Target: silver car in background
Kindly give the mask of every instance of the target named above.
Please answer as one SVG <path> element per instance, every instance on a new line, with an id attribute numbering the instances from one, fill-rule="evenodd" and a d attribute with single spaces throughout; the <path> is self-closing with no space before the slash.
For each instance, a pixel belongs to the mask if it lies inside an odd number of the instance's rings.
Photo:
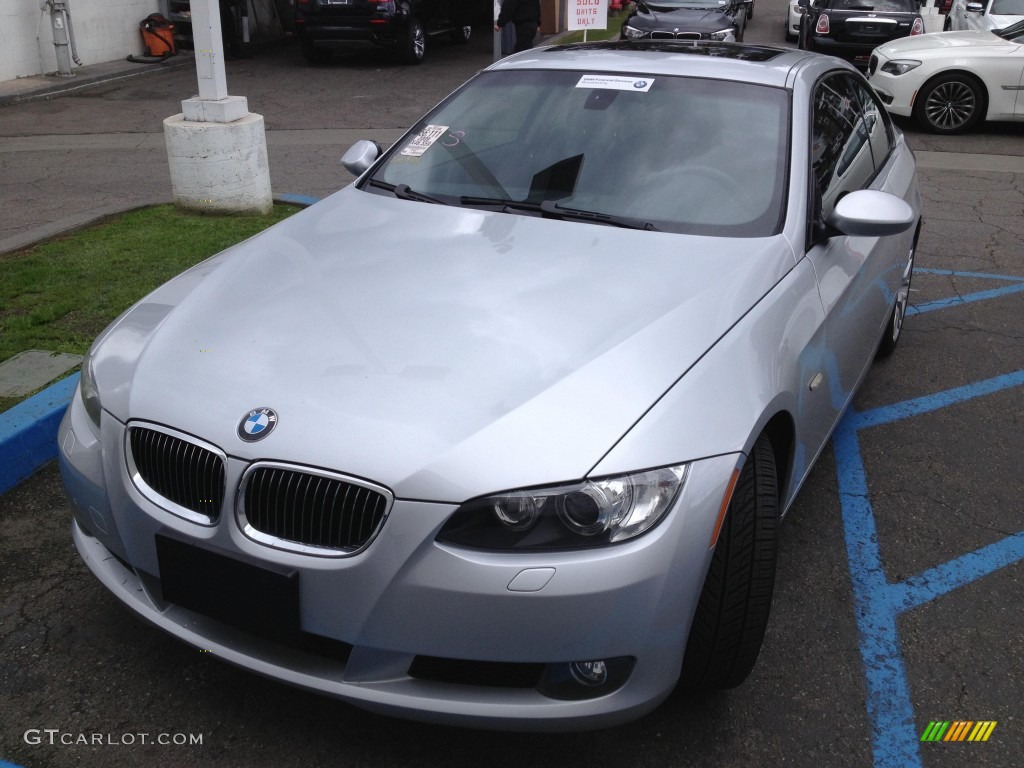
<path id="1" fill-rule="evenodd" d="M 360 178 L 329 198 L 178 276 L 130 308 L 95 341 L 60 432 L 60 466 L 74 509 L 73 540 L 91 571 L 127 607 L 177 638 L 254 672 L 387 714 L 488 728 L 565 730 L 605 727 L 649 712 L 676 688 L 736 687 L 754 667 L 767 624 L 774 580 L 778 525 L 876 356 L 892 352 L 902 330 L 921 215 L 913 155 L 860 74 L 839 60 L 780 47 L 629 43 L 540 48 L 501 60 L 464 85 L 383 154 L 371 141 L 354 144 L 343 160 Z"/>

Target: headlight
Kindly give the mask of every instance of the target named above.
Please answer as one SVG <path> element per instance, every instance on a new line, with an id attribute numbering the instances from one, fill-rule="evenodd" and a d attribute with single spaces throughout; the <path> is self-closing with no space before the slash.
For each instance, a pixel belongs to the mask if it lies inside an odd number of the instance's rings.
<path id="1" fill-rule="evenodd" d="M 726 29 L 710 33 L 709 34 L 709 39 L 717 41 L 734 41 L 735 39 L 734 31 L 731 27 Z"/>
<path id="2" fill-rule="evenodd" d="M 622 28 L 622 34 L 625 38 L 634 40 L 643 38 L 647 36 L 647 33 L 628 25 L 624 25 Z"/>
<path id="3" fill-rule="evenodd" d="M 98 430 L 100 425 L 101 411 L 101 405 L 92 362 L 92 349 L 83 360 L 79 385 L 83 405 L 88 416 Z"/>
<path id="4" fill-rule="evenodd" d="M 890 60 L 881 66 L 881 71 L 897 76 L 904 74 L 909 71 L 916 68 L 921 65 L 921 61 L 911 60 Z"/>
<path id="5" fill-rule="evenodd" d="M 669 510 L 685 482 L 688 466 L 684 464 L 638 473 L 590 480 L 547 488 L 514 491 L 476 499 L 461 506 L 447 522 L 437 537 L 439 542 L 486 550 L 542 551 L 588 548 L 625 541 L 640 535 L 655 526 Z"/>

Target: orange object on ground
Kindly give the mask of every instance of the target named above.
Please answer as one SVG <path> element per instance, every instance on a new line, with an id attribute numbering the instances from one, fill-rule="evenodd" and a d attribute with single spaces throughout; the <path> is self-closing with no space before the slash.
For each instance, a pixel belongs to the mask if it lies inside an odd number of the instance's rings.
<path id="1" fill-rule="evenodd" d="M 160 14 L 152 14 L 139 23 L 146 55 L 153 57 L 167 57 L 176 53 L 174 37 L 174 25 Z"/>

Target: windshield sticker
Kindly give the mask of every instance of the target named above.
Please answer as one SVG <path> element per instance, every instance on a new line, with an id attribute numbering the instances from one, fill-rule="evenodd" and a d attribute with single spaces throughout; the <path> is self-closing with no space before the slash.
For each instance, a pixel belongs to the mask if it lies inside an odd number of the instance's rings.
<path id="1" fill-rule="evenodd" d="M 418 157 L 422 155 L 436 142 L 441 138 L 448 129 L 448 126 L 428 125 L 423 128 L 417 136 L 412 139 L 406 147 L 401 150 L 400 155 Z"/>
<path id="2" fill-rule="evenodd" d="M 654 82 L 654 78 L 644 78 L 598 75 L 583 75 L 577 84 L 576 88 L 594 88 L 629 91 L 648 92 Z"/>

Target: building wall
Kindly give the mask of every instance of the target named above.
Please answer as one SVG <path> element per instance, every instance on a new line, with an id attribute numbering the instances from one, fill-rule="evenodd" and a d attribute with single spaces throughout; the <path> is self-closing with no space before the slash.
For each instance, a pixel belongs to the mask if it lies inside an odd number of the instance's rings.
<path id="1" fill-rule="evenodd" d="M 129 55 L 141 55 L 143 49 L 138 24 L 148 15 L 159 11 L 159 0 L 67 0 L 73 27 L 78 56 L 85 65 L 122 59 Z M 41 0 L 0 0 L 0 81 L 56 71 L 57 65 L 51 30 L 49 8 L 41 9 Z"/>

